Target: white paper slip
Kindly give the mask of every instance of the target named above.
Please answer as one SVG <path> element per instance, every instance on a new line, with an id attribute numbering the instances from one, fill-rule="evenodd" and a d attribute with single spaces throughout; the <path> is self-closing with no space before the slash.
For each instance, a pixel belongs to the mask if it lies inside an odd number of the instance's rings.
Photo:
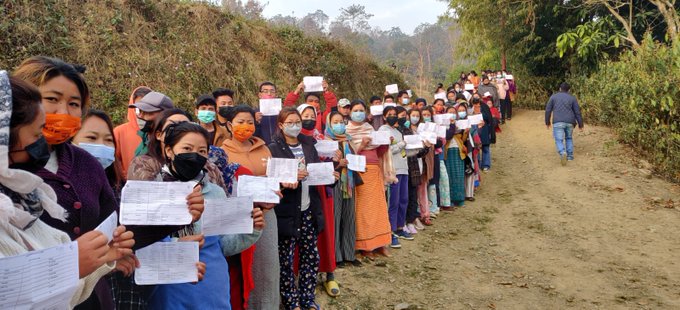
<path id="1" fill-rule="evenodd" d="M 483 115 L 481 114 L 478 114 L 474 115 L 468 116 L 468 120 L 469 120 L 471 125 L 477 125 L 483 122 Z"/>
<path id="2" fill-rule="evenodd" d="M 373 131 L 370 136 L 372 140 L 371 141 L 371 145 L 390 145 L 391 141 L 390 142 L 391 135 L 389 131 L 385 131 L 380 130 L 376 131 Z"/>
<path id="3" fill-rule="evenodd" d="M 299 163 L 298 159 L 280 158 L 269 158 L 267 165 L 266 173 L 267 177 L 271 178 L 276 179 L 281 183 L 294 183 L 298 181 L 298 171 Z"/>
<path id="4" fill-rule="evenodd" d="M 448 130 L 449 126 L 442 125 L 438 125 L 437 127 L 437 131 L 436 131 L 438 139 L 439 138 L 445 138 L 446 136 L 446 131 Z"/>
<path id="5" fill-rule="evenodd" d="M 436 132 L 437 126 L 438 125 L 432 122 L 426 122 L 424 123 L 420 123 L 417 128 L 417 132 L 419 133 L 426 132 Z"/>
<path id="6" fill-rule="evenodd" d="M 507 80 L 512 80 L 514 79 L 513 75 L 506 75 L 505 78 Z"/>
<path id="7" fill-rule="evenodd" d="M 251 234 L 253 231 L 253 220 L 252 216 L 253 206 L 253 197 L 232 197 L 218 200 L 214 199 L 206 199 L 204 211 L 201 216 L 202 224 L 202 233 L 206 236 L 236 234 Z"/>
<path id="8" fill-rule="evenodd" d="M 388 106 L 395 107 L 397 106 L 396 103 L 392 102 L 386 102 L 382 105 L 385 107 L 390 107 Z"/>
<path id="9" fill-rule="evenodd" d="M 159 182 L 137 181 L 130 180 L 126 184 L 122 191 L 119 222 L 123 225 L 183 225 L 190 224 L 192 220 L 187 204 L 186 197 L 191 194 L 196 183 L 194 182 Z"/>
<path id="10" fill-rule="evenodd" d="M 396 84 L 389 84 L 391 85 L 386 85 L 386 87 L 385 88 L 387 93 L 392 94 L 397 94 L 399 92 L 398 85 Z"/>
<path id="11" fill-rule="evenodd" d="M 105 235 L 106 236 L 107 236 L 109 242 L 113 239 L 113 235 L 118 223 L 118 213 L 115 211 L 107 217 L 99 226 L 94 229 L 101 232 Z"/>
<path id="12" fill-rule="evenodd" d="M 474 90 L 474 84 L 473 84 L 468 83 L 464 85 L 464 90 Z"/>
<path id="13" fill-rule="evenodd" d="M 333 162 L 325 162 L 323 163 L 313 163 L 307 164 L 307 169 L 308 175 L 305 181 L 305 184 L 310 186 L 317 185 L 329 185 L 335 183 L 335 178 L 333 174 L 334 170 Z"/>
<path id="14" fill-rule="evenodd" d="M 366 157 L 362 155 L 346 154 L 346 158 L 348 161 L 348 169 L 354 171 L 365 172 L 366 168 Z"/>
<path id="15" fill-rule="evenodd" d="M 455 123 L 456 129 L 459 130 L 463 130 L 471 128 L 470 123 L 470 121 L 466 119 L 462 120 L 457 120 Z"/>
<path id="16" fill-rule="evenodd" d="M 437 133 L 428 131 L 418 134 L 420 135 L 422 140 L 425 141 L 426 141 L 433 145 L 436 144 L 437 137 Z"/>
<path id="17" fill-rule="evenodd" d="M 77 240 L 53 247 L 29 252 L 14 256 L 0 258 L 0 309 L 69 309 L 70 300 L 77 288 L 79 279 L 78 258 L 78 249 Z"/>
<path id="18" fill-rule="evenodd" d="M 453 115 L 451 114 L 437 114 L 439 115 L 434 115 L 434 120 L 436 124 L 441 125 L 450 125 Z"/>
<path id="19" fill-rule="evenodd" d="M 263 115 L 268 116 L 278 116 L 278 115 L 282 109 L 282 102 L 281 98 L 276 98 L 272 99 L 259 99 L 259 110 Z"/>
<path id="20" fill-rule="evenodd" d="M 411 96 L 412 98 L 412 90 L 408 90 L 406 91 L 410 98 Z"/>
<path id="21" fill-rule="evenodd" d="M 329 140 L 320 140 L 316 142 L 315 147 L 319 156 L 324 157 L 331 157 L 335 156 L 335 152 L 340 149 L 337 141 Z"/>
<path id="22" fill-rule="evenodd" d="M 403 137 L 406 144 L 406 149 L 419 149 L 424 147 L 422 142 L 422 138 L 418 135 L 406 135 Z"/>
<path id="23" fill-rule="evenodd" d="M 198 281 L 198 272 L 196 264 L 199 262 L 199 243 L 195 241 L 189 242 L 157 242 L 134 252 L 142 266 L 135 270 L 134 277 L 136 285 L 172 284 L 194 282 Z"/>
<path id="24" fill-rule="evenodd" d="M 373 105 L 369 107 L 371 108 L 370 109 L 371 115 L 382 115 L 384 108 L 382 105 Z"/>
<path id="25" fill-rule="evenodd" d="M 439 92 L 441 93 L 434 94 L 434 98 L 435 100 L 437 99 L 441 99 L 446 101 L 447 100 L 446 93 L 447 92 Z"/>
<path id="26" fill-rule="evenodd" d="M 243 175 L 238 178 L 236 186 L 237 197 L 253 197 L 253 202 L 272 203 L 278 204 L 280 202 L 280 198 L 276 193 L 280 188 L 278 180 L 272 178 Z"/>
<path id="27" fill-rule="evenodd" d="M 305 87 L 304 91 L 307 92 L 321 92 L 323 91 L 323 87 L 322 85 L 323 81 L 323 77 L 321 76 L 307 76 L 303 78 L 303 82 Z"/>

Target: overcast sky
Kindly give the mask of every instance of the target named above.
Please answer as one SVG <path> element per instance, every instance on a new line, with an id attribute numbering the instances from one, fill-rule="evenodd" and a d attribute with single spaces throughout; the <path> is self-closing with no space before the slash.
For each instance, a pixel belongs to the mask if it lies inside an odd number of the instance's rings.
<path id="1" fill-rule="evenodd" d="M 365 5 L 367 13 L 375 15 L 369 20 L 369 24 L 373 27 L 379 27 L 383 30 L 387 30 L 393 27 L 400 27 L 403 32 L 410 35 L 416 27 L 422 23 L 435 23 L 439 15 L 441 15 L 447 10 L 447 2 L 435 0 L 385 0 L 363 1 L 341 0 L 296 0 L 292 1 L 276 0 L 260 0 L 261 3 L 266 5 L 263 14 L 266 19 L 279 14 L 286 15 L 291 15 L 299 18 L 320 9 L 333 21 L 340 13 L 340 9 L 355 4 Z"/>

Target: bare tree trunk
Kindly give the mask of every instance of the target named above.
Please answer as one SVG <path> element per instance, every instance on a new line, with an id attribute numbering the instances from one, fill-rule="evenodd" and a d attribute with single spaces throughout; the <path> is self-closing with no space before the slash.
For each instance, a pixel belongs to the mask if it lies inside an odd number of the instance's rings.
<path id="1" fill-rule="evenodd" d="M 650 2 L 656 6 L 659 10 L 665 21 L 667 25 L 667 32 L 669 42 L 674 42 L 677 38 L 680 31 L 680 20 L 677 12 L 675 8 L 675 0 L 650 0 Z"/>

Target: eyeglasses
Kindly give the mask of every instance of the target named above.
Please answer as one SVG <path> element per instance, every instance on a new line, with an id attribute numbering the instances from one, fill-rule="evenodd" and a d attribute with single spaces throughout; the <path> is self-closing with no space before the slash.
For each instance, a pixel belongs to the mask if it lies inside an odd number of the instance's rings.
<path id="1" fill-rule="evenodd" d="M 286 126 L 301 126 L 302 123 L 300 122 L 284 122 L 283 124 Z"/>
<path id="2" fill-rule="evenodd" d="M 275 95 L 276 94 L 276 90 L 274 89 L 264 89 L 266 90 L 261 90 L 260 93 L 269 94 L 271 95 Z"/>

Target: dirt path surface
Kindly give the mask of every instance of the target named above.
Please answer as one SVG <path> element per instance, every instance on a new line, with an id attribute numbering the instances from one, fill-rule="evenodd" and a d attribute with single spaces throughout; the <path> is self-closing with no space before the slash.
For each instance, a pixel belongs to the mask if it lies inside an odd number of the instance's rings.
<path id="1" fill-rule="evenodd" d="M 348 267 L 337 270 L 336 276 L 341 286 L 341 296 L 332 300 L 318 288 L 318 300 L 325 309 L 680 309 L 680 187 L 647 174 L 643 163 L 634 157 L 628 147 L 619 145 L 609 129 L 588 126 L 584 132 L 575 132 L 576 160 L 562 167 L 556 154 L 551 133 L 543 124 L 543 111 L 518 111 L 499 137 L 499 143 L 492 147 L 493 167 L 484 177 L 476 200 L 462 209 L 440 216 L 432 226 L 418 234 L 415 241 L 402 241 L 403 248 L 392 251 L 392 257 L 369 262 L 360 267 Z"/>

